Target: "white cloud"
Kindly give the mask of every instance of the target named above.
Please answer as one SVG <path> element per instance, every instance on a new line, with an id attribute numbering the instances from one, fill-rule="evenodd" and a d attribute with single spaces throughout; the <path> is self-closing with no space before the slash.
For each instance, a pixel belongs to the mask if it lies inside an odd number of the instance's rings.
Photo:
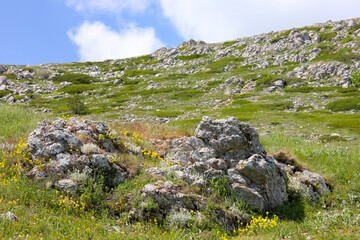
<path id="1" fill-rule="evenodd" d="M 156 38 L 154 28 L 139 28 L 134 25 L 132 25 L 120 32 L 115 31 L 101 22 L 94 22 L 92 23 L 85 21 L 82 25 L 75 29 L 68 31 L 68 36 L 74 44 L 78 46 L 78 52 L 81 61 L 97 61 L 109 59 L 116 59 L 137 56 L 147 54 L 163 46 L 162 42 Z"/>
<path id="2" fill-rule="evenodd" d="M 70 7 L 71 7 L 80 12 L 107 12 L 118 13 L 126 9 L 129 9 L 130 11 L 137 12 L 145 10 L 153 1 L 154 0 L 66 0 L 66 4 Z"/>
<path id="3" fill-rule="evenodd" d="M 318 22 L 323 22 L 329 20 L 337 20 L 358 17 L 358 9 L 360 9 L 360 1 L 356 0 L 344 0 L 340 1 L 336 0 L 221 0 L 159 0 L 165 16 L 174 24 L 180 35 L 187 39 L 193 38 L 213 42 L 235 39 L 235 38 L 268 32 L 274 30 L 279 30 L 308 25 Z"/>

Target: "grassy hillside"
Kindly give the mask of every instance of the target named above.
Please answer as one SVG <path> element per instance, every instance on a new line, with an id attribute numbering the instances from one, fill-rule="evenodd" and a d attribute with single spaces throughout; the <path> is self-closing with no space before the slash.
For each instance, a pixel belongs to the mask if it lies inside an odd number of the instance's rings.
<path id="1" fill-rule="evenodd" d="M 133 58 L 109 61 L 61 64 L 50 64 L 39 66 L 6 66 L 9 70 L 3 76 L 14 83 L 8 90 L 0 91 L 0 151 L 0 215 L 10 211 L 18 217 L 18 223 L 0 218 L 0 238 L 9 239 L 260 239 L 360 239 L 360 90 L 358 69 L 360 65 L 360 20 L 355 18 L 355 27 L 348 27 L 346 21 L 318 24 L 313 26 L 243 38 L 223 43 L 190 45 L 184 44 L 161 53 Z M 253 126 L 259 133 L 261 142 L 269 155 L 281 151 L 295 160 L 298 165 L 322 175 L 333 188 L 331 194 L 322 198 L 315 205 L 294 192 L 285 204 L 265 213 L 248 209 L 239 201 L 234 201 L 220 183 L 214 183 L 211 187 L 209 208 L 218 206 L 239 211 L 252 219 L 236 231 L 230 233 L 221 225 L 211 221 L 211 212 L 179 212 L 163 220 L 150 217 L 151 209 L 158 207 L 151 200 L 140 206 L 142 198 L 140 190 L 145 184 L 158 180 L 145 173 L 145 169 L 160 166 L 166 140 L 186 136 L 192 136 L 197 125 L 205 115 L 218 119 L 232 116 Z M 41 120 L 59 117 L 69 120 L 69 115 L 79 118 L 105 121 L 120 135 L 123 142 L 131 141 L 144 151 L 159 154 L 142 157 L 124 153 L 119 155 L 117 161 L 126 162 L 136 174 L 130 179 L 110 189 L 105 188 L 102 181 L 93 181 L 80 174 L 72 176 L 79 181 L 84 181 L 80 192 L 72 194 L 51 189 L 51 183 L 32 180 L 26 176 L 30 169 L 43 163 L 30 161 L 26 148 L 26 138 Z M 139 222 L 129 219 L 129 208 L 126 203 L 129 196 L 134 200 L 133 205 L 149 212 L 148 218 Z M 22 69 L 34 75 L 33 79 L 24 79 L 11 72 L 11 68 Z M 183 184 L 181 180 L 173 176 L 165 180 Z M 339 25 L 344 26 L 340 32 L 332 30 Z M 189 193 L 200 190 L 188 188 Z"/>

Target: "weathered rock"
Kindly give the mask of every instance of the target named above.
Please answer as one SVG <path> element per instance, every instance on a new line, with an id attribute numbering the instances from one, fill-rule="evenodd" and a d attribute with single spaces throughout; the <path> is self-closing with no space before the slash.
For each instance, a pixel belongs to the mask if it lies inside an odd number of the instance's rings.
<path id="1" fill-rule="evenodd" d="M 5 76 L 0 76 L 0 85 L 9 85 L 9 82 L 7 81 L 7 77 Z"/>
<path id="2" fill-rule="evenodd" d="M 76 189 L 76 184 L 73 180 L 69 179 L 63 179 L 58 181 L 57 181 L 56 185 L 57 189 L 59 189 L 61 191 L 68 192 L 72 194 L 74 194 Z"/>
<path id="3" fill-rule="evenodd" d="M 19 221 L 17 216 L 11 212 L 10 211 L 5 214 L 0 215 L 0 218 L 3 219 L 9 220 L 14 222 L 18 222 Z"/>
<path id="4" fill-rule="evenodd" d="M 318 174 L 307 171 L 300 171 L 278 162 L 273 157 L 267 156 L 263 147 L 260 143 L 257 132 L 247 124 L 239 122 L 236 118 L 230 118 L 218 120 L 214 120 L 208 117 L 203 117 L 195 132 L 196 136 L 177 139 L 170 141 L 166 157 L 170 161 L 181 165 L 169 168 L 148 168 L 147 173 L 159 177 L 166 177 L 172 170 L 176 177 L 183 180 L 190 186 L 196 186 L 202 189 L 207 187 L 212 179 L 227 179 L 228 186 L 236 197 L 240 198 L 250 206 L 261 210 L 270 209 L 282 204 L 288 199 L 287 184 L 289 177 L 294 186 L 297 184 L 309 194 L 309 199 L 315 201 L 322 194 L 327 194 L 329 190 L 324 180 Z M 156 203 L 168 210 L 179 203 L 177 197 L 182 191 L 167 187 L 166 188 L 148 184 L 142 191 L 145 196 L 152 197 Z M 181 203 L 182 207 L 199 206 L 203 204 L 196 199 L 192 199 L 192 205 Z M 311 188 L 304 183 L 312 182 Z M 315 188 L 313 184 L 317 184 L 322 187 Z"/>
<path id="5" fill-rule="evenodd" d="M 203 117 L 203 118 L 199 125 L 195 131 L 196 137 L 202 139 L 204 142 L 206 144 L 216 151 L 217 157 L 223 158 L 227 160 L 234 159 L 245 159 L 249 157 L 254 154 L 258 154 L 264 156 L 266 153 L 263 147 L 259 141 L 257 132 L 248 124 L 240 123 L 240 121 L 235 118 L 230 118 L 219 120 L 214 120 L 208 117 Z"/>
<path id="6" fill-rule="evenodd" d="M 73 188 L 73 184 L 67 184 L 70 182 L 65 180 L 74 171 L 83 171 L 87 169 L 104 175 L 106 182 L 109 183 L 122 182 L 128 177 L 129 173 L 126 167 L 120 164 L 110 164 L 109 159 L 115 153 L 119 153 L 121 149 L 116 149 L 116 145 L 106 135 L 109 129 L 105 122 L 81 121 L 71 117 L 68 121 L 57 117 L 53 122 L 46 120 L 39 123 L 34 131 L 30 133 L 27 141 L 29 153 L 34 161 L 39 161 L 44 164 L 42 168 L 35 167 L 26 175 L 38 179 L 44 179 L 50 176 L 55 178 L 64 180 L 57 183 L 58 189 Z M 100 155 L 100 148 L 103 149 Z"/>
<path id="7" fill-rule="evenodd" d="M 7 69 L 4 65 L 0 65 L 0 74 L 3 74 Z"/>

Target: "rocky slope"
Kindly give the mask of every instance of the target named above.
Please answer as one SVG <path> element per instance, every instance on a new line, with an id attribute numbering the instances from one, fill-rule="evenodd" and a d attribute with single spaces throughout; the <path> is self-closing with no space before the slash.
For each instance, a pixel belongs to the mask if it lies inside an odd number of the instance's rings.
<path id="1" fill-rule="evenodd" d="M 131 90 L 135 92 L 127 102 L 134 108 L 139 106 L 143 98 L 142 93 L 147 91 L 160 92 L 175 92 L 184 89 L 193 89 L 209 95 L 214 92 L 230 95 L 255 91 L 271 92 L 285 88 L 295 88 L 303 86 L 321 87 L 332 86 L 351 87 L 350 75 L 355 69 L 360 67 L 360 50 L 359 45 L 360 27 L 359 18 L 337 22 L 326 22 L 307 27 L 278 32 L 272 32 L 247 38 L 241 38 L 230 42 L 210 44 L 199 41 L 191 40 L 173 48 L 162 48 L 147 56 L 118 60 L 111 60 L 103 62 L 93 62 L 66 64 L 44 64 L 37 66 L 16 66 L 0 65 L 0 72 L 1 76 L 0 83 L 1 96 L 4 101 L 11 103 L 37 102 L 31 99 L 46 99 L 41 102 L 53 99 L 65 98 L 67 94 L 78 93 L 85 95 L 100 96 L 106 108 L 112 104 L 106 102 L 111 96 L 132 84 Z M 78 83 L 69 81 L 64 78 L 54 80 L 55 76 L 68 74 L 69 73 L 79 73 L 87 75 L 94 79 L 83 83 L 93 85 L 74 89 Z M 273 75 L 273 79 L 266 79 L 268 74 Z M 71 85 L 74 90 L 69 92 Z M 91 97 L 88 102 L 94 101 Z"/>
<path id="2" fill-rule="evenodd" d="M 199 119 L 205 114 L 215 117 L 224 117 L 229 115 L 239 117 L 235 113 L 254 106 L 266 111 L 309 112 L 323 110 L 331 112 L 336 111 L 355 113 L 359 111 L 356 102 L 345 107 L 337 108 L 337 100 L 359 97 L 358 82 L 353 83 L 355 70 L 360 68 L 360 19 L 352 19 L 335 22 L 321 23 L 306 27 L 277 32 L 273 32 L 227 42 L 210 44 L 200 41 L 189 40 L 174 48 L 162 48 L 149 55 L 125 59 L 100 62 L 93 62 L 62 64 L 44 64 L 36 66 L 18 66 L 0 65 L 0 95 L 2 102 L 23 104 L 44 111 L 52 111 L 56 113 L 101 114 L 126 121 L 136 121 L 167 122 L 176 120 Z M 79 94 L 85 107 L 80 111 L 74 110 L 71 105 L 71 96 Z"/>

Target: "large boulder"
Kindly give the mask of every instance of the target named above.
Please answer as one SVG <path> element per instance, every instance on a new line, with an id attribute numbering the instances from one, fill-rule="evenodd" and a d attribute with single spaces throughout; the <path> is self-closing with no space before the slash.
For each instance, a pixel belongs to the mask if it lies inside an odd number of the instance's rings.
<path id="1" fill-rule="evenodd" d="M 316 201 L 319 195 L 330 192 L 324 180 L 320 175 L 307 171 L 301 171 L 277 161 L 271 156 L 267 156 L 265 149 L 261 144 L 257 132 L 250 125 L 240 122 L 237 118 L 230 117 L 226 119 L 214 120 L 209 117 L 203 117 L 195 132 L 195 136 L 176 139 L 170 141 L 166 157 L 174 166 L 167 168 L 153 168 L 146 170 L 150 174 L 163 177 L 171 173 L 193 187 L 206 188 L 215 179 L 225 179 L 234 196 L 243 200 L 251 207 L 263 210 L 271 209 L 284 203 L 287 199 L 288 182 L 297 187 L 303 194 L 307 194 L 310 200 Z M 153 198 L 160 205 L 167 209 L 178 204 L 178 200 L 162 196 L 172 192 L 171 197 L 182 192 L 178 189 L 166 190 L 148 185 L 143 190 L 143 194 Z M 202 201 L 193 200 L 191 206 L 203 205 Z"/>
<path id="2" fill-rule="evenodd" d="M 57 118 L 52 122 L 45 120 L 39 123 L 35 129 L 29 135 L 27 143 L 29 152 L 32 160 L 35 164 L 42 166 L 35 166 L 27 175 L 39 179 L 49 178 L 59 180 L 57 186 L 62 189 L 70 184 L 62 184 L 70 182 L 63 179 L 68 179 L 73 172 L 86 172 L 94 176 L 100 173 L 105 176 L 105 181 L 109 184 L 115 184 L 123 181 L 128 177 L 129 173 L 126 167 L 120 163 L 111 163 L 110 159 L 116 154 L 122 151 L 123 147 L 115 133 L 109 134 L 110 130 L 105 122 L 89 121 L 91 120 L 80 121 L 75 118 L 71 118 L 67 121 L 61 118 Z"/>

